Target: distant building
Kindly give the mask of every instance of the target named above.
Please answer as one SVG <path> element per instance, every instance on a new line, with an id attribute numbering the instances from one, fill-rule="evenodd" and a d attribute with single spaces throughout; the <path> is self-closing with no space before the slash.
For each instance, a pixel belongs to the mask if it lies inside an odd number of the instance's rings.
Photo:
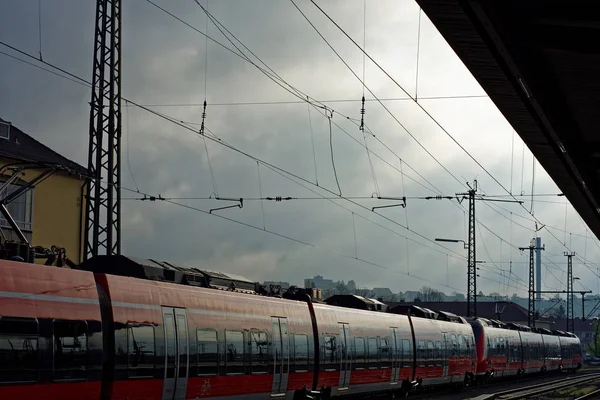
<path id="1" fill-rule="evenodd" d="M 581 342 L 582 346 L 587 346 L 592 342 L 594 333 L 594 329 L 591 318 L 587 320 L 583 320 L 580 318 L 575 318 L 573 322 L 574 322 L 574 332 L 579 338 Z M 546 318 L 544 319 L 550 323 L 550 329 L 566 330 L 566 318 Z"/>
<path id="2" fill-rule="evenodd" d="M 374 298 L 390 299 L 394 294 L 389 288 L 373 288 L 371 292 L 372 292 Z"/>
<path id="3" fill-rule="evenodd" d="M 263 284 L 267 287 L 271 286 L 269 285 L 273 285 L 277 286 L 277 285 L 281 286 L 282 289 L 289 289 L 290 285 L 290 283 L 289 282 L 281 281 L 265 281 Z"/>
<path id="4" fill-rule="evenodd" d="M 317 275 L 312 278 L 306 278 L 304 281 L 304 286 L 307 288 L 317 288 L 325 290 L 331 289 L 335 288 L 335 283 L 330 279 L 324 279 L 323 276 Z"/>

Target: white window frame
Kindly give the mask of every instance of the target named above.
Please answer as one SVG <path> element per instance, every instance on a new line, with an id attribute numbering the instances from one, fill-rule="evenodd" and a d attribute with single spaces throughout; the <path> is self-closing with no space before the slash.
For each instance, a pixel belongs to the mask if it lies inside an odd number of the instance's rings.
<path id="1" fill-rule="evenodd" d="M 4 122 L 0 122 L 0 127 L 5 126 L 3 125 L 7 126 L 8 129 L 7 130 L 6 136 L 4 136 L 0 134 L 0 139 L 9 140 L 10 140 L 10 138 L 11 124 Z"/>
<path id="2" fill-rule="evenodd" d="M 31 232 L 33 229 L 33 205 L 34 201 L 33 192 L 33 188 L 30 188 L 21 195 L 26 197 L 25 221 L 21 221 L 15 215 L 11 215 L 15 221 L 20 229 L 27 232 Z M 8 222 L 1 213 L 0 216 L 0 227 L 4 228 L 13 229 Z M 17 186 L 17 187 L 24 186 L 17 183 L 13 183 L 3 190 L 4 192 L 11 188 Z M 0 187 L 5 183 L 0 179 Z M 10 203 L 7 206 L 8 209 L 10 207 Z M 1 198 L 5 195 L 0 194 Z"/>

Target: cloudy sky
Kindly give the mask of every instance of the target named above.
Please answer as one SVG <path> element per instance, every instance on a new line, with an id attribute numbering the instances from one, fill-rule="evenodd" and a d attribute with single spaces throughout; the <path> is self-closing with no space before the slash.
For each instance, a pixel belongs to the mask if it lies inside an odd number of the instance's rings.
<path id="1" fill-rule="evenodd" d="M 387 106 L 387 110 L 366 90 L 366 125 L 372 134 L 364 138 L 358 127 L 363 86 L 288 0 L 208 0 L 208 11 L 287 83 L 333 110 L 331 141 L 339 184 L 343 197 L 408 197 L 406 209 L 395 207 L 371 211 L 371 207 L 399 203 L 391 200 L 327 200 L 338 193 L 331 157 L 329 121 L 320 108 L 311 107 L 277 85 L 253 65 L 205 38 L 145 0 L 123 0 L 123 97 L 186 123 L 190 131 L 123 101 L 122 175 L 124 187 L 169 198 L 179 204 L 137 201 L 139 194 L 123 191 L 123 249 L 126 254 L 239 273 L 256 280 L 286 280 L 300 285 L 303 278 L 319 274 L 336 279 L 354 279 L 359 285 L 403 291 L 430 285 L 447 292 L 466 291 L 466 253 L 461 244 L 433 243 L 435 237 L 466 239 L 467 202 L 415 199 L 439 194 L 450 195 L 467 190 L 466 183 L 478 179 L 480 194 L 508 196 L 507 192 L 475 164 L 417 104 L 367 59 L 365 67 L 365 85 Z M 532 155 L 424 14 L 421 18 L 419 47 L 419 8 L 413 0 L 367 0 L 365 23 L 364 0 L 331 0 L 318 3 L 361 45 L 364 31 L 367 52 L 509 191 L 519 195 L 533 193 L 556 194 L 560 192 L 539 164 L 534 168 Z M 522 197 L 523 204 L 477 202 L 477 259 L 487 262 L 480 265 L 478 290 L 526 295 L 527 257 L 514 247 L 527 246 L 536 229 L 530 211 L 549 228 L 539 231 L 546 246 L 543 258 L 543 289 L 565 289 L 566 247 L 578 253 L 573 272 L 584 286 L 597 292 L 599 284 L 595 259 L 600 253 L 600 244 L 562 196 Z M 0 44 L 0 102 L 0 116 L 71 159 L 87 166 L 90 89 L 8 57 L 22 56 Z M 41 46 L 37 0 L 3 0 L 0 4 L 0 40 L 36 56 L 41 51 L 44 60 L 91 80 L 95 2 L 91 0 L 41 0 Z M 363 54 L 307 0 L 295 2 L 359 78 L 363 68 Z M 194 0 L 154 0 L 159 5 L 226 46 L 233 48 Z M 274 170 L 213 140 L 206 142 L 214 177 L 213 185 L 203 139 L 197 134 L 205 96 L 208 102 L 206 126 L 226 144 L 280 168 Z M 215 194 L 221 197 L 247 198 L 243 207 L 214 212 L 244 225 L 201 212 L 235 203 L 203 199 Z M 301 199 L 281 202 L 255 201 L 266 196 L 293 196 Z"/>

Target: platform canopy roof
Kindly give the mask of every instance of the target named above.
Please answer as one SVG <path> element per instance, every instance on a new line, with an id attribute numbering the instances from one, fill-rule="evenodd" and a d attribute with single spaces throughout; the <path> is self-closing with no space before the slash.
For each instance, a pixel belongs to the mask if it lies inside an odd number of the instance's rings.
<path id="1" fill-rule="evenodd" d="M 594 233 L 600 238 L 600 16 L 595 2 L 576 0 L 562 1 L 540 0 L 416 0 L 420 6 L 526 144 Z"/>

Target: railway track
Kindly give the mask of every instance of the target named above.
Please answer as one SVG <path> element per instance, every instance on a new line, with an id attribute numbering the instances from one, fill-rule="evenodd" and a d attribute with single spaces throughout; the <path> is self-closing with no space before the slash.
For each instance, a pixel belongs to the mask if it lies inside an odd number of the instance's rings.
<path id="1" fill-rule="evenodd" d="M 560 382 L 569 382 L 569 385 L 576 385 L 574 379 L 584 379 L 592 378 L 593 373 L 600 375 L 600 368 L 589 368 L 578 372 L 577 375 L 562 375 L 558 374 L 536 375 L 531 375 L 519 378 L 518 380 L 506 378 L 498 378 L 480 387 L 475 386 L 463 389 L 449 388 L 442 389 L 440 388 L 414 392 L 409 394 L 408 399 L 419 400 L 431 400 L 435 399 L 454 400 L 482 400 L 498 398 L 502 394 L 508 395 L 511 392 L 523 391 L 528 389 L 532 390 L 536 387 L 542 388 L 555 382 L 560 378 Z M 582 397 L 582 400 L 595 398 L 597 397 Z M 600 399 L 600 393 L 596 393 L 598 399 Z M 574 397 L 568 397 L 570 400 Z"/>
<path id="2" fill-rule="evenodd" d="M 591 392 L 584 395 L 578 397 L 573 400 L 587 400 L 589 399 L 600 398 L 600 389 L 598 389 L 596 390 Z"/>
<path id="3" fill-rule="evenodd" d="M 547 382 L 524 387 L 516 388 L 494 393 L 484 394 L 470 399 L 473 400 L 490 400 L 494 399 L 503 400 L 512 400 L 530 398 L 543 394 L 557 391 L 564 388 L 580 385 L 588 382 L 600 380 L 600 373 L 592 373 L 581 377 L 570 377 L 555 383 L 551 383 Z M 594 397 L 580 397 L 583 399 L 590 399 Z M 588 394 L 583 396 L 588 396 Z"/>

